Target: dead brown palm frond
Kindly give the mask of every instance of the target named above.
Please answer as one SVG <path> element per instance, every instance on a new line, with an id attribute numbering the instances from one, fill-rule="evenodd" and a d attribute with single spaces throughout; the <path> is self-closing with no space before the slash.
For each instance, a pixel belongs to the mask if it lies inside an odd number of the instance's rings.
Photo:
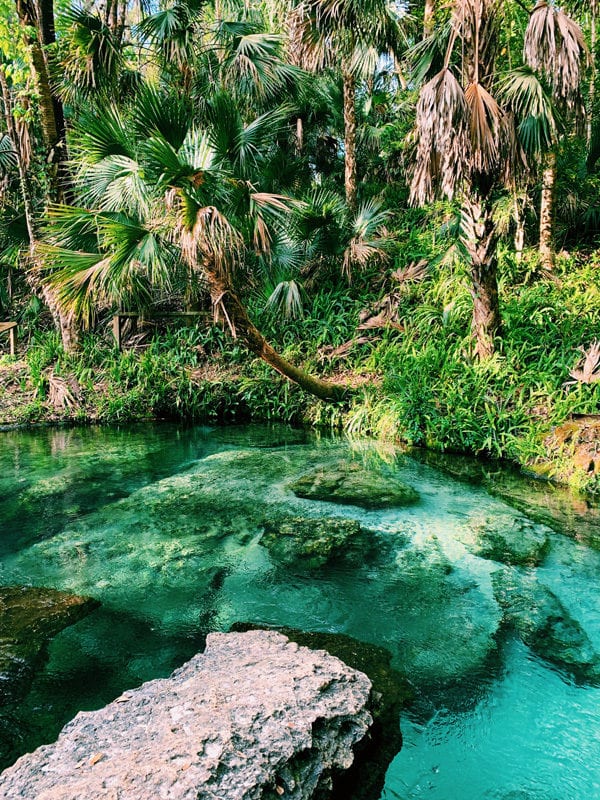
<path id="1" fill-rule="evenodd" d="M 579 361 L 577 367 L 570 371 L 569 376 L 574 379 L 565 383 L 565 385 L 572 385 L 576 383 L 590 384 L 600 382 L 600 341 L 596 340 L 590 344 L 587 352 L 583 346 L 577 349 L 584 355 Z"/>
<path id="2" fill-rule="evenodd" d="M 326 38 L 321 35 L 314 15 L 308 4 L 302 2 L 290 10 L 287 17 L 288 31 L 288 57 L 290 64 L 310 72 L 315 72 L 323 68 L 330 62 L 332 55 L 330 46 Z"/>
<path id="3" fill-rule="evenodd" d="M 469 84 L 465 92 L 465 101 L 469 110 L 469 126 L 471 145 L 471 168 L 479 172 L 493 172 L 497 169 L 499 161 L 502 124 L 504 114 L 496 101 L 482 85 L 474 81 Z"/>
<path id="4" fill-rule="evenodd" d="M 582 75 L 582 69 L 588 60 L 588 50 L 580 27 L 562 11 L 555 8 L 544 0 L 540 0 L 531 14 L 529 23 L 525 34 L 523 55 L 526 63 L 535 71 L 541 72 L 551 84 L 555 97 L 566 104 L 570 109 L 579 105 L 579 91 Z"/>
<path id="5" fill-rule="evenodd" d="M 416 205 L 423 205 L 433 199 L 439 186 L 443 194 L 451 199 L 463 175 L 466 161 L 469 156 L 469 112 L 462 87 L 449 68 L 444 68 L 427 83 L 421 91 L 417 108 L 416 126 L 418 143 L 410 194 L 410 201 Z"/>
<path id="6" fill-rule="evenodd" d="M 205 265 L 225 275 L 231 274 L 243 245 L 241 236 L 222 213 L 215 206 L 205 206 L 196 211 L 194 224 L 190 227 L 181 222 L 178 226 L 175 233 L 181 245 L 183 257 L 190 266 L 201 271 Z"/>
<path id="7" fill-rule="evenodd" d="M 400 319 L 400 307 L 401 297 L 398 293 L 392 292 L 384 297 L 374 305 L 362 310 L 359 315 L 359 324 L 357 330 L 366 330 L 390 327 L 400 330 L 404 329 Z"/>
<path id="8" fill-rule="evenodd" d="M 417 262 L 414 261 L 405 267 L 394 271 L 391 275 L 392 278 L 401 284 L 412 282 L 420 282 L 426 279 L 429 274 L 429 264 L 426 259 L 422 259 Z"/>
<path id="9" fill-rule="evenodd" d="M 71 375 L 67 380 L 53 372 L 48 375 L 48 399 L 51 405 L 56 409 L 66 408 L 71 409 L 76 408 L 79 404 L 81 394 L 81 390 L 75 378 Z"/>
<path id="10" fill-rule="evenodd" d="M 376 240 L 368 242 L 359 237 L 353 237 L 344 252 L 343 265 L 343 273 L 350 281 L 352 276 L 354 267 L 365 268 L 368 264 L 377 263 L 383 263 L 389 258 L 389 254 L 385 250 L 387 241 L 382 238 L 382 246 L 379 245 Z"/>

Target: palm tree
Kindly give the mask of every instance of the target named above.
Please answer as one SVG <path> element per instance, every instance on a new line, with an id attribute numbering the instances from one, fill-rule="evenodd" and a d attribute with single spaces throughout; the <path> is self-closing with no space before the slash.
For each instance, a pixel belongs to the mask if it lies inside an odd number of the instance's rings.
<path id="1" fill-rule="evenodd" d="M 357 82 L 367 69 L 372 73 L 381 52 L 400 52 L 402 40 L 399 18 L 392 5 L 384 0 L 290 0 L 290 29 L 292 36 L 290 51 L 292 62 L 307 70 L 316 71 L 331 66 L 341 68 L 343 91 L 345 189 L 346 201 L 351 210 L 356 210 L 358 189 L 356 152 L 357 132 L 356 98 Z"/>
<path id="2" fill-rule="evenodd" d="M 497 232 L 493 217 L 494 191 L 503 185 L 507 172 L 514 172 L 518 162 L 509 119 L 491 93 L 494 75 L 494 62 L 501 8 L 500 0 L 455 0 L 452 6 L 451 32 L 442 69 L 421 88 L 417 109 L 417 146 L 411 186 L 411 201 L 416 204 L 424 204 L 440 194 L 451 199 L 457 195 L 461 201 L 461 242 L 470 263 L 473 310 L 472 327 L 476 341 L 475 353 L 481 358 L 489 357 L 494 352 L 494 338 L 500 331 L 501 323 L 498 296 L 496 244 Z M 456 43 L 460 43 L 459 63 L 455 68 L 452 59 Z"/>
<path id="3" fill-rule="evenodd" d="M 550 89 L 553 116 L 580 122 L 584 115 L 581 93 L 582 71 L 586 61 L 587 49 L 582 32 L 578 25 L 560 9 L 545 0 L 539 0 L 531 14 L 524 41 L 524 59 L 526 64 L 547 83 Z M 539 249 L 542 267 L 551 271 L 554 267 L 555 253 L 552 233 L 553 229 L 557 155 L 556 149 L 558 142 L 555 134 L 540 151 L 543 161 L 541 202 L 540 208 Z M 556 121 L 545 126 L 557 132 L 559 125 Z"/>
<path id="4" fill-rule="evenodd" d="M 49 51 L 55 42 L 54 13 L 53 0 L 15 0 L 17 13 L 25 41 L 30 54 L 32 75 L 37 93 L 43 141 L 46 152 L 46 161 L 48 173 L 48 199 L 62 203 L 68 199 L 70 191 L 70 180 L 67 165 L 67 148 L 65 119 L 63 105 L 52 83 Z M 20 182 L 26 216 L 29 241 L 29 265 L 28 281 L 34 292 L 42 294 L 62 338 L 63 346 L 66 351 L 75 351 L 79 345 L 79 327 L 72 313 L 65 312 L 58 300 L 52 287 L 41 285 L 38 278 L 36 250 L 37 242 L 37 223 L 33 211 L 24 161 L 22 152 L 19 157 Z M 10 99 L 7 94 L 6 79 L 2 88 L 6 108 L 10 108 Z M 19 139 L 14 131 L 10 137 L 19 152 Z"/>
<path id="5" fill-rule="evenodd" d="M 197 127 L 184 100 L 176 93 L 143 86 L 128 111 L 107 107 L 85 118 L 76 138 L 79 169 L 78 192 L 82 208 L 56 207 L 45 253 L 47 264 L 56 268 L 49 279 L 64 301 L 83 312 L 93 303 L 120 302 L 123 297 L 148 294 L 150 286 L 170 283 L 178 269 L 187 266 L 204 281 L 211 296 L 215 318 L 222 320 L 252 353 L 320 399 L 340 398 L 343 388 L 315 378 L 280 357 L 251 321 L 236 289 L 235 278 L 245 266 L 245 254 L 267 252 L 279 217 L 288 213 L 289 203 L 283 196 L 261 191 L 260 179 L 271 140 L 287 122 L 286 113 L 268 112 L 245 124 L 230 97 L 224 93 L 214 99 L 210 126 Z"/>

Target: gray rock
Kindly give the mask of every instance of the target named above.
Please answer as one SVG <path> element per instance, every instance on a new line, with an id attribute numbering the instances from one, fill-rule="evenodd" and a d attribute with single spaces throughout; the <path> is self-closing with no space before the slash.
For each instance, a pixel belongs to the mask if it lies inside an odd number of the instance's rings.
<path id="1" fill-rule="evenodd" d="M 522 575 L 518 570 L 505 568 L 496 572 L 492 577 L 495 595 L 505 614 L 505 620 L 514 626 L 524 643 L 541 657 L 568 671 L 579 680 L 594 683 L 600 682 L 600 654 L 596 652 L 591 641 L 579 623 L 570 614 L 553 592 L 530 575 Z"/>
<path id="2" fill-rule="evenodd" d="M 0 775 L 0 797 L 45 800 L 151 800 L 259 800 L 325 798 L 329 791 L 332 771 L 349 768 L 353 761 L 353 746 L 365 737 L 372 720 L 367 708 L 371 687 L 368 677 L 324 652 L 300 647 L 274 631 L 254 631 L 246 633 L 209 634 L 205 653 L 196 656 L 167 679 L 151 681 L 121 697 L 99 711 L 79 713 L 63 730 L 55 744 L 40 747 Z"/>
<path id="3" fill-rule="evenodd" d="M 291 484 L 289 488 L 299 497 L 314 500 L 359 506 L 368 509 L 375 509 L 411 505 L 420 499 L 417 491 L 394 476 L 363 469 L 360 464 L 350 461 L 342 461 L 335 465 L 325 467 L 303 476 Z"/>
<path id="4" fill-rule="evenodd" d="M 44 664 L 46 644 L 61 630 L 83 618 L 100 605 L 96 600 L 47 588 L 20 586 L 0 587 L 0 705 L 16 701 L 26 693 L 37 668 Z"/>
<path id="5" fill-rule="evenodd" d="M 470 519 L 468 524 L 462 529 L 457 537 L 472 553 L 480 557 L 511 565 L 536 566 L 541 562 L 549 546 L 549 531 L 545 526 L 537 524 L 518 514 L 498 512 L 492 515 L 482 515 Z"/>

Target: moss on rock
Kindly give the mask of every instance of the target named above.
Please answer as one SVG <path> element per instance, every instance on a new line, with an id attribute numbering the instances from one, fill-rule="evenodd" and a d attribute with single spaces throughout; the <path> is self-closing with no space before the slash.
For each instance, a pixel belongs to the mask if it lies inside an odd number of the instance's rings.
<path id="1" fill-rule="evenodd" d="M 300 478 L 288 486 L 296 496 L 307 499 L 358 506 L 371 510 L 413 504 L 419 500 L 419 494 L 415 489 L 395 477 L 364 470 L 356 461 L 342 461 L 331 467 L 323 467 Z"/>

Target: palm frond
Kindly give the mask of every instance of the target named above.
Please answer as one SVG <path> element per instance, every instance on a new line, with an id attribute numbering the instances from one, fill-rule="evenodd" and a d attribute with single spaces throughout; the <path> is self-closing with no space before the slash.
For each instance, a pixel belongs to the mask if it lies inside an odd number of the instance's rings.
<path id="1" fill-rule="evenodd" d="M 135 159 L 135 145 L 126 121 L 115 105 L 108 105 L 96 110 L 83 114 L 73 138 L 73 150 L 84 159 L 86 163 L 98 163 L 108 156 L 119 155 Z"/>
<path id="2" fill-rule="evenodd" d="M 451 200 L 463 176 L 469 152 L 469 120 L 468 107 L 462 87 L 449 68 L 444 68 L 422 88 L 417 107 L 416 123 L 418 142 L 410 193 L 411 203 L 422 205 L 434 198 L 438 187 Z"/>
<path id="3" fill-rule="evenodd" d="M 496 101 L 480 83 L 474 81 L 469 84 L 465 92 L 464 98 L 469 111 L 469 124 L 471 148 L 471 168 L 480 172 L 491 172 L 497 168 L 500 150 L 500 136 L 502 124 L 503 113 Z"/>
<path id="4" fill-rule="evenodd" d="M 539 0 L 531 15 L 525 35 L 523 54 L 525 63 L 534 70 L 541 73 L 551 84 L 554 96 L 564 103 L 569 108 L 574 108 L 579 104 L 582 70 L 587 58 L 587 47 L 581 30 L 577 24 L 561 10 L 544 0 Z"/>
<path id="5" fill-rule="evenodd" d="M 0 134 L 0 176 L 7 176 L 17 165 L 17 153 L 14 145 L 9 136 L 5 134 Z"/>
<path id="6" fill-rule="evenodd" d="M 526 153 L 532 155 L 547 151 L 556 140 L 557 136 L 563 125 L 563 121 L 546 86 L 534 71 L 529 67 L 524 66 L 514 70 L 507 75 L 501 85 L 500 90 L 502 98 L 514 114 L 520 141 Z"/>
<path id="7" fill-rule="evenodd" d="M 149 84 L 144 84 L 135 94 L 132 117 L 135 128 L 141 138 L 151 134 L 158 134 L 164 139 L 176 150 L 180 148 L 191 126 L 193 117 L 191 106 L 187 98 L 180 93 L 163 90 Z"/>
<path id="8" fill-rule="evenodd" d="M 104 21 L 99 14 L 85 9 L 74 7 L 63 12 L 65 43 L 61 40 L 63 57 L 59 60 L 62 73 L 58 82 L 64 100 L 71 102 L 88 97 L 105 87 L 114 86 L 123 67 L 124 61 L 120 38 Z"/>
<path id="9" fill-rule="evenodd" d="M 269 295 L 265 305 L 265 308 L 283 319 L 295 319 L 303 317 L 304 313 L 303 302 L 303 287 L 295 280 L 291 279 L 289 280 L 282 280 L 278 282 Z"/>

